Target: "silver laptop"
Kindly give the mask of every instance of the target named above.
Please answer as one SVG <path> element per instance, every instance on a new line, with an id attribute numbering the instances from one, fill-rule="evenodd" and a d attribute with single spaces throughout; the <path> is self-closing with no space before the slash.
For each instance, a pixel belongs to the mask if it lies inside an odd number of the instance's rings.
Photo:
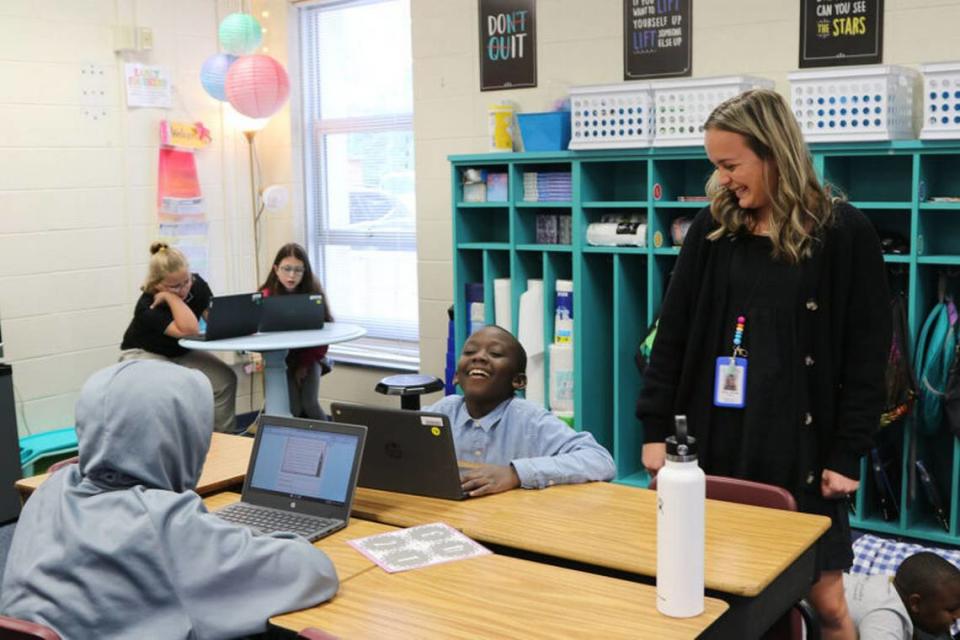
<path id="1" fill-rule="evenodd" d="M 461 487 L 461 481 L 453 435 L 449 420 L 445 414 L 336 403 L 331 404 L 332 419 L 339 423 L 364 424 L 369 429 L 358 485 L 364 487 L 455 500 L 468 497 Z"/>
<path id="2" fill-rule="evenodd" d="M 349 518 L 367 431 L 364 426 L 285 417 L 262 416 L 256 437 L 240 501 L 213 512 L 225 520 L 249 527 L 259 533 L 290 532 L 314 541 L 345 527 Z"/>

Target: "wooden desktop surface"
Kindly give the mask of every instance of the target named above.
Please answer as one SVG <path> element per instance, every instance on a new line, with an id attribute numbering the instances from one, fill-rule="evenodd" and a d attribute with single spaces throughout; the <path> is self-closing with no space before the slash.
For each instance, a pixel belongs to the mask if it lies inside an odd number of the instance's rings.
<path id="1" fill-rule="evenodd" d="M 680 619 L 666 617 L 657 612 L 655 587 L 503 556 L 492 555 L 393 574 L 384 571 L 347 544 L 347 540 L 397 530 L 393 526 L 352 518 L 347 528 L 314 543 L 332 559 L 342 583 L 334 600 L 311 608 L 271 618 L 270 624 L 295 631 L 314 626 L 341 638 L 573 638 L 581 636 L 612 638 L 696 638 L 729 608 L 722 600 L 706 597 L 704 613 L 697 617 Z M 209 510 L 220 508 L 240 499 L 239 493 L 223 492 L 203 499 Z"/>
<path id="2" fill-rule="evenodd" d="M 518 490 L 462 501 L 450 501 L 362 488 L 358 488 L 353 507 L 353 515 L 403 527 L 441 520 L 479 541 L 652 577 L 656 575 L 656 492 L 607 482 L 578 485 L 561 485 L 542 490 Z M 747 598 L 757 596 L 830 528 L 828 517 L 707 500 L 705 575 L 706 588 Z"/>
<path id="3" fill-rule="evenodd" d="M 254 439 L 242 436 L 219 433 L 214 432 L 212 436 L 211 445 L 196 490 L 200 495 L 207 495 L 224 489 L 242 484 L 248 466 Z M 23 502 L 50 474 L 40 474 L 16 481 L 16 486 Z"/>
<path id="4" fill-rule="evenodd" d="M 348 545 L 346 541 L 351 539 L 364 537 L 396 530 L 396 527 L 366 520 L 351 519 L 347 527 L 313 544 L 321 549 L 330 557 L 336 568 L 341 582 L 348 580 L 376 566 L 373 562 Z M 204 503 L 210 511 L 232 504 L 240 499 L 240 494 L 233 492 L 223 492 L 204 498 Z"/>

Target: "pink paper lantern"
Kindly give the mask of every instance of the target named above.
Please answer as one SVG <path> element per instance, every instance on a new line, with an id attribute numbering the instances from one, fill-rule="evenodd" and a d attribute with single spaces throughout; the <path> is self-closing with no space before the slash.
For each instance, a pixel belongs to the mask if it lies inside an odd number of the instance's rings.
<path id="1" fill-rule="evenodd" d="M 225 91 L 227 99 L 238 112 L 251 118 L 265 118 L 270 116 L 282 107 L 289 95 L 289 78 L 282 65 L 270 56 L 262 55 L 241 56 L 229 67 L 225 82 Z"/>

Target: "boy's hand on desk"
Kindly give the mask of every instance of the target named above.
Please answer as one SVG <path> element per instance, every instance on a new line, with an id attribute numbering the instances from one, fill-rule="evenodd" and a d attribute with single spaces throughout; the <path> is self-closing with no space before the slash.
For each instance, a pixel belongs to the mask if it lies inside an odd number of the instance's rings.
<path id="1" fill-rule="evenodd" d="M 473 497 L 502 492 L 516 488 L 520 486 L 520 480 L 513 466 L 509 465 L 481 465 L 464 471 L 461 477 L 463 490 Z"/>

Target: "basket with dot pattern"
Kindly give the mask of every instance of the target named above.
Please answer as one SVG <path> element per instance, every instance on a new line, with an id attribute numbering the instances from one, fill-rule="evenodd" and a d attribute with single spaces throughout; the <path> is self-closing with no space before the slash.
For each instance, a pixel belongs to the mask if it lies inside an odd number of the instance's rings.
<path id="1" fill-rule="evenodd" d="M 568 149 L 640 148 L 649 146 L 653 135 L 653 99 L 649 83 L 632 82 L 615 85 L 601 85 L 574 87 L 570 89 L 571 137 Z"/>
<path id="2" fill-rule="evenodd" d="M 913 90 L 917 74 L 913 69 L 889 65 L 880 65 L 827 70 L 799 71 L 788 75 L 791 87 L 791 106 L 806 139 L 811 142 L 892 140 L 914 137 L 912 116 Z"/>
<path id="3" fill-rule="evenodd" d="M 920 69 L 923 75 L 924 101 L 924 111 L 920 139 L 960 139 L 960 62 L 921 64 Z"/>
<path id="4" fill-rule="evenodd" d="M 714 108 L 724 101 L 752 88 L 774 88 L 773 80 L 748 76 L 717 77 L 658 82 L 653 83 L 654 97 L 656 113 L 656 131 L 653 146 L 697 146 L 703 144 L 703 125 Z"/>

